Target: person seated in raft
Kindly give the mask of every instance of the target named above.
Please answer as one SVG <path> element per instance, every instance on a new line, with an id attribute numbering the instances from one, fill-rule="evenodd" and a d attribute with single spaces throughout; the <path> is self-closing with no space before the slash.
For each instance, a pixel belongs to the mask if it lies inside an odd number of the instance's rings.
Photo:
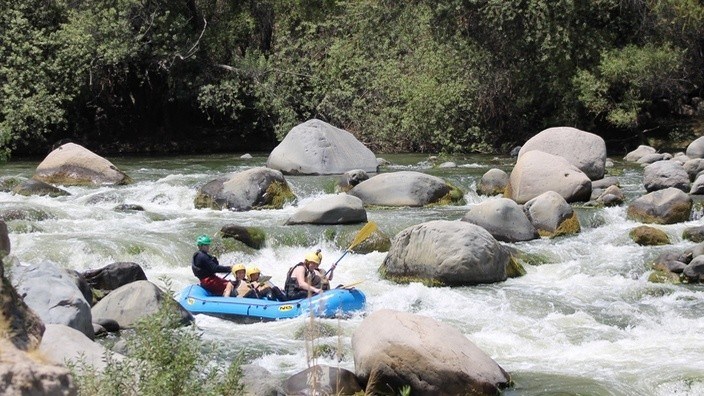
<path id="1" fill-rule="evenodd" d="M 231 282 L 235 291 L 236 292 L 232 295 L 236 297 L 247 298 L 257 298 L 256 292 L 249 284 L 245 278 L 246 276 L 246 268 L 244 264 L 240 263 L 232 266 L 232 274 L 234 275 L 235 279 Z"/>
<path id="2" fill-rule="evenodd" d="M 286 301 L 286 297 L 282 291 L 276 286 L 269 282 L 270 277 L 265 276 L 261 278 L 261 271 L 256 267 L 252 267 L 247 270 L 247 280 L 250 286 L 255 293 L 257 298 L 263 298 L 276 301 Z"/>
<path id="3" fill-rule="evenodd" d="M 200 281 L 200 285 L 209 292 L 215 295 L 221 295 L 225 297 L 229 297 L 234 289 L 232 283 L 216 275 L 216 273 L 228 273 L 232 271 L 232 267 L 225 266 L 221 266 L 216 258 L 208 253 L 211 243 L 211 238 L 206 235 L 201 235 L 196 240 L 198 251 L 193 255 L 191 266 L 193 273 Z"/>
<path id="4" fill-rule="evenodd" d="M 326 274 L 326 271 L 318 266 L 318 268 L 314 270 L 315 274 L 312 280 L 312 285 L 319 288 L 323 290 L 330 290 L 330 282 L 333 278 L 333 274 L 335 267 L 334 265 L 330 270 L 329 274 Z M 321 265 L 322 263 L 323 256 L 319 248 L 315 253 L 318 257 Z"/>
<path id="5" fill-rule="evenodd" d="M 300 262 L 289 269 L 287 275 L 284 289 L 288 300 L 292 300 L 305 298 L 311 295 L 315 295 L 323 292 L 321 282 L 321 278 L 317 272 L 322 256 L 319 252 L 310 252 L 305 258 L 303 262 Z"/>

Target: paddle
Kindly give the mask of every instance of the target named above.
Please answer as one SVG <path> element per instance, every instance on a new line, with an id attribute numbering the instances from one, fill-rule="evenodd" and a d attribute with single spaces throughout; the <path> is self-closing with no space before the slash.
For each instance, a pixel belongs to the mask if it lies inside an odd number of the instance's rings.
<path id="1" fill-rule="evenodd" d="M 335 269 L 337 265 L 347 253 L 351 252 L 354 247 L 355 247 L 368 238 L 377 228 L 376 223 L 369 221 L 365 226 L 360 229 L 350 245 L 345 251 L 342 255 L 331 267 L 324 275 L 327 276 Z"/>
<path id="2" fill-rule="evenodd" d="M 341 284 L 336 287 L 336 289 L 345 289 L 349 290 L 355 288 L 353 287 L 364 282 L 366 280 L 363 280 L 365 279 L 350 283 L 345 285 Z"/>

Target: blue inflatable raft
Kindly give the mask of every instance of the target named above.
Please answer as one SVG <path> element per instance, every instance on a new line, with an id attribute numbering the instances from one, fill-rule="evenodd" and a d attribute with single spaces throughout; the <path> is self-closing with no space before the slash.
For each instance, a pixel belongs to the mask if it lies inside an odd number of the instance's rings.
<path id="1" fill-rule="evenodd" d="M 309 298 L 282 302 L 263 299 L 214 296 L 200 286 L 195 284 L 182 289 L 178 302 L 187 310 L 193 314 L 204 314 L 229 319 L 251 319 L 255 321 L 283 319 L 312 314 L 317 317 L 329 318 L 349 315 L 364 308 L 366 297 L 362 292 L 356 289 L 347 289 L 341 288 L 328 290 L 321 294 Z"/>

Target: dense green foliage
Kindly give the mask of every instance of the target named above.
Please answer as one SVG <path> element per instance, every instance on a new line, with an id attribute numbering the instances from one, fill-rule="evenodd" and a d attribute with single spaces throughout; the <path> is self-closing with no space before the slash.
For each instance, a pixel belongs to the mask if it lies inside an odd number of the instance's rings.
<path id="1" fill-rule="evenodd" d="M 68 137 L 98 151 L 177 151 L 269 149 L 295 125 L 315 116 L 350 131 L 376 151 L 464 152 L 505 150 L 550 126 L 569 125 L 598 133 L 614 146 L 640 144 L 644 130 L 666 136 L 672 130 L 700 133 L 704 76 L 704 6 L 699 0 L 418 0 L 403 2 L 384 0 L 247 0 L 228 2 L 213 0 L 152 0 L 20 1 L 0 0 L 0 148 L 24 153 L 44 152 L 48 144 Z"/>
<path id="2" fill-rule="evenodd" d="M 208 347 L 194 328 L 178 329 L 181 315 L 168 304 L 178 304 L 174 301 L 167 301 L 157 313 L 141 321 L 137 326 L 133 335 L 126 338 L 130 353 L 129 358 L 121 361 L 108 356 L 106 370 L 99 372 L 84 364 L 72 365 L 72 371 L 81 395 L 99 396 L 122 395 L 158 396 L 197 395 L 243 395 L 243 385 L 239 382 L 242 375 L 238 360 L 233 361 L 226 370 L 214 365 L 212 358 L 216 350 L 205 351 Z"/>

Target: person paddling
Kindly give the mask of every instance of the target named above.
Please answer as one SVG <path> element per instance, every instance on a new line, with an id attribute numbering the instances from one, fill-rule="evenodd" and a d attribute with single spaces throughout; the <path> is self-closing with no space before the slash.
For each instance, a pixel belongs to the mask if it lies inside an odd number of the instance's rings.
<path id="1" fill-rule="evenodd" d="M 224 266 L 220 265 L 216 257 L 209 254 L 209 250 L 211 243 L 211 238 L 206 235 L 202 235 L 197 238 L 196 243 L 198 248 L 197 252 L 193 254 L 191 266 L 193 273 L 200 281 L 200 285 L 205 289 L 211 293 L 229 298 L 234 288 L 232 283 L 216 275 L 216 273 L 228 273 L 232 271 L 232 267 Z"/>
<path id="2" fill-rule="evenodd" d="M 300 262 L 289 269 L 287 275 L 284 289 L 288 300 L 292 300 L 305 298 L 310 295 L 314 295 L 324 292 L 320 286 L 321 279 L 317 272 L 322 256 L 319 252 L 312 252 L 305 256 L 304 261 Z M 317 282 L 318 286 L 314 286 Z"/>
<path id="3" fill-rule="evenodd" d="M 247 269 L 247 280 L 249 285 L 255 292 L 257 298 L 264 298 L 277 301 L 286 301 L 286 296 L 278 287 L 269 282 L 269 277 L 261 277 L 261 272 L 256 266 L 251 268 Z"/>

